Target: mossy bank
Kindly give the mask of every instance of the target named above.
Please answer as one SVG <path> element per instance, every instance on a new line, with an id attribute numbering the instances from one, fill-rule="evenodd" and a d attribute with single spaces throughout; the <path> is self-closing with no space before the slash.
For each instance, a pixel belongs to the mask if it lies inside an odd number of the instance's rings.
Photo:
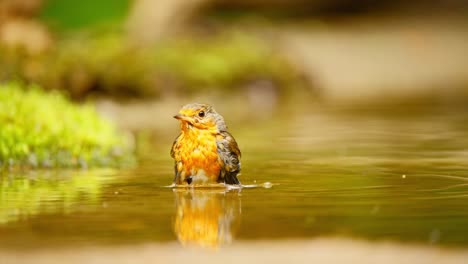
<path id="1" fill-rule="evenodd" d="M 44 168 L 73 167 L 118 166 L 131 160 L 129 139 L 119 133 L 113 124 L 98 115 L 93 106 L 89 105 L 76 105 L 70 102 L 62 95 L 57 92 L 47 93 L 41 90 L 37 85 L 25 85 L 13 82 L 0 83 L 0 168 Z"/>

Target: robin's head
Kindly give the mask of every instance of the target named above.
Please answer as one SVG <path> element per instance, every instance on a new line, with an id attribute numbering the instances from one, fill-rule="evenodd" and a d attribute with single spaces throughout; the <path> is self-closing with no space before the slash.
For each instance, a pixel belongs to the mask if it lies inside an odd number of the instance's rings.
<path id="1" fill-rule="evenodd" d="M 180 120 L 182 125 L 182 129 L 202 129 L 207 130 L 226 131 L 227 129 L 224 120 L 222 116 L 216 112 L 212 106 L 206 104 L 192 103 L 193 104 L 188 104 L 182 107 L 178 114 L 173 117 Z"/>

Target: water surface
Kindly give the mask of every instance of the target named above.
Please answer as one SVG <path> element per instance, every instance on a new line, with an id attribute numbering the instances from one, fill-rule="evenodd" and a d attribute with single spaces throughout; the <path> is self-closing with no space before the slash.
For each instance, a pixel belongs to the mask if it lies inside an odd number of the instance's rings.
<path id="1" fill-rule="evenodd" d="M 243 153 L 241 182 L 260 185 L 270 181 L 273 186 L 227 191 L 221 189 L 189 190 L 167 188 L 173 178 L 173 163 L 168 154 L 173 137 L 160 137 L 156 143 L 148 149 L 136 168 L 117 170 L 63 171 L 2 174 L 0 178 L 0 246 L 8 248 L 37 248 L 82 245 L 114 245 L 177 241 L 182 245 L 194 245 L 204 247 L 226 246 L 248 240 L 310 239 L 320 237 L 338 237 L 420 244 L 464 247 L 468 245 L 468 121 L 462 111 L 441 111 L 409 113 L 344 113 L 340 111 L 300 111 L 283 114 L 271 120 L 230 125 Z"/>

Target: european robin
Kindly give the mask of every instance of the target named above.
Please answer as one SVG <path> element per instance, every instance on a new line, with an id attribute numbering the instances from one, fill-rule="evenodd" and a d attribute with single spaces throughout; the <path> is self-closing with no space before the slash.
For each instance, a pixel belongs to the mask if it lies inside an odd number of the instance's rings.
<path id="1" fill-rule="evenodd" d="M 171 151 L 171 155 L 175 160 L 175 174 L 174 183 L 178 185 L 200 185 L 212 183 L 240 184 L 237 175 L 239 174 L 241 167 L 240 159 L 241 153 L 237 144 L 233 137 L 228 131 L 223 117 L 215 111 L 213 107 L 206 104 L 192 103 L 182 107 L 178 114 L 173 117 L 180 121 L 181 128 L 181 132 L 174 142 Z"/>

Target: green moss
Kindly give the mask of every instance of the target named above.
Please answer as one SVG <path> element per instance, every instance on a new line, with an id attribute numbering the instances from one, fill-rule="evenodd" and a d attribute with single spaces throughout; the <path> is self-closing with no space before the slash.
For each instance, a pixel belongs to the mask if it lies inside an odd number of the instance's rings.
<path id="1" fill-rule="evenodd" d="M 63 96 L 56 92 L 48 94 L 44 92 L 37 86 L 31 85 L 27 86 L 11 82 L 4 84 L 0 84 L 0 160 L 2 167 L 70 167 L 107 166 L 114 165 L 126 158 L 127 147 L 123 137 L 117 133 L 113 125 L 109 122 L 99 117 L 93 107 L 89 105 L 77 106 L 66 100 Z"/>

